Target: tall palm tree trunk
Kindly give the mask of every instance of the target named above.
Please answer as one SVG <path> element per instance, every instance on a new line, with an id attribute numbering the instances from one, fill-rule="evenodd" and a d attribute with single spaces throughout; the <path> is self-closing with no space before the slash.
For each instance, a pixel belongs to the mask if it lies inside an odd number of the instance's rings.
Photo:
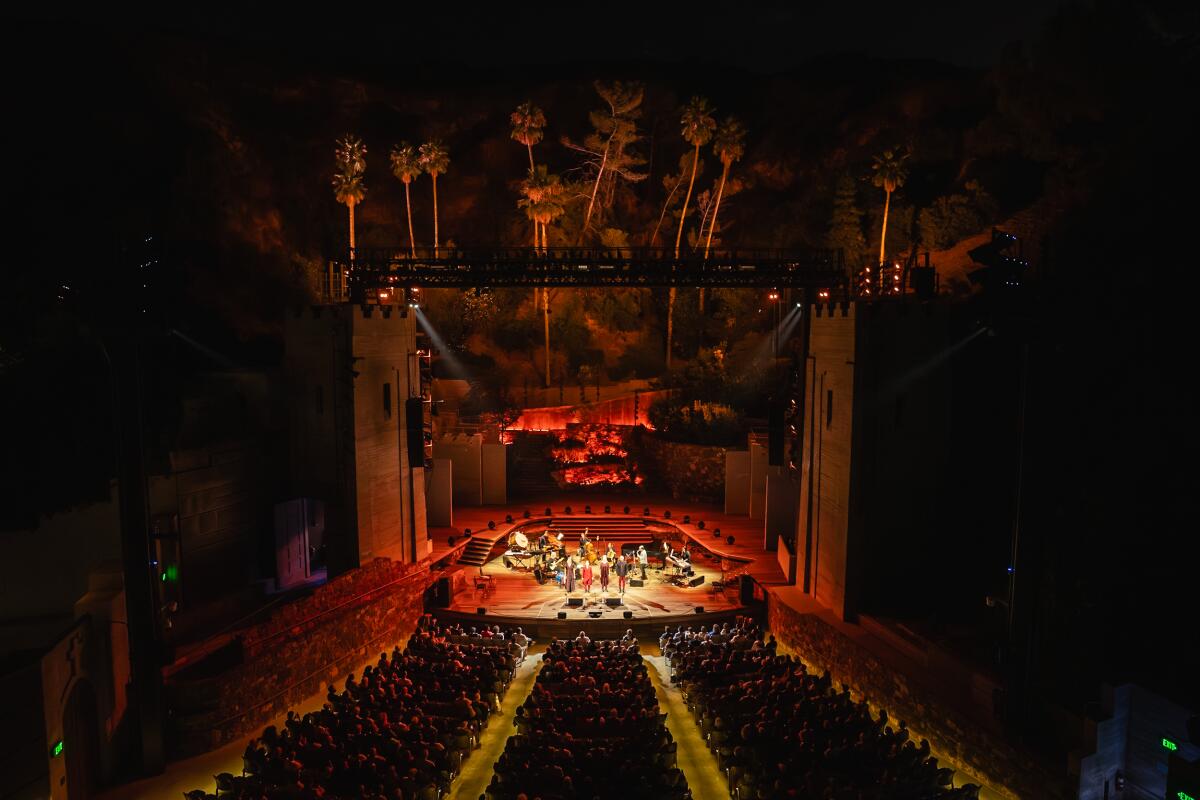
<path id="1" fill-rule="evenodd" d="M 682 234 L 686 217 L 686 213 L 694 186 L 694 181 L 698 164 L 699 146 L 695 146 L 693 162 L 689 184 L 681 212 L 675 247 L 675 259 L 679 259 Z M 678 291 L 673 286 L 669 291 L 666 351 L 666 366 L 669 371 L 671 367 L 672 357 L 673 315 L 673 309 Z"/>
<path id="2" fill-rule="evenodd" d="M 438 214 L 437 189 L 437 175 L 432 175 L 433 195 L 434 226 L 434 254 L 436 258 L 439 253 L 440 242 L 438 226 L 439 219 Z"/>
<path id="3" fill-rule="evenodd" d="M 352 262 L 355 257 L 356 242 L 355 237 L 355 202 L 351 202 L 347 203 L 349 220 L 349 237 L 350 259 Z"/>
<path id="4" fill-rule="evenodd" d="M 713 216 L 709 226 L 704 253 L 704 258 L 707 259 L 710 249 L 713 232 L 717 223 L 717 219 L 729 168 L 727 163 L 723 169 L 722 175 L 714 207 Z"/>
<path id="5" fill-rule="evenodd" d="M 410 193 L 410 182 L 406 181 L 404 184 L 405 188 L 408 229 L 410 241 L 410 254 L 415 259 L 415 238 L 413 232 Z"/>
<path id="6" fill-rule="evenodd" d="M 713 233 L 716 225 L 729 167 L 729 164 L 724 165 L 712 216 L 709 226 L 705 246 L 704 257 L 705 261 L 709 255 Z M 699 287 L 699 310 L 701 317 L 701 325 L 703 326 L 703 318 L 705 307 L 705 287 Z M 701 340 L 703 340 L 703 327 L 701 333 Z"/>
<path id="7" fill-rule="evenodd" d="M 527 142 L 527 147 L 529 158 L 531 171 L 535 170 L 534 159 L 532 153 L 532 148 L 531 144 Z"/>
<path id="8" fill-rule="evenodd" d="M 550 341 L 548 288 L 544 286 L 542 290 L 543 304 L 544 328 L 545 354 L 545 385 L 548 389 L 551 385 L 550 362 Z"/>
<path id="9" fill-rule="evenodd" d="M 891 191 L 885 189 L 885 206 L 883 218 L 879 258 L 878 265 L 884 264 L 886 235 L 890 202 L 890 197 Z"/>
<path id="10" fill-rule="evenodd" d="M 679 187 L 682 183 L 682 174 L 665 201 L 661 212 L 649 242 L 649 246 L 653 247 L 656 240 L 662 222 L 670 202 Z"/>
<path id="11" fill-rule="evenodd" d="M 679 258 L 682 236 L 687 210 L 694 187 L 694 181 L 698 164 L 699 146 L 695 146 L 692 169 L 688 187 L 680 217 L 680 221 L 675 246 L 675 258 Z"/>

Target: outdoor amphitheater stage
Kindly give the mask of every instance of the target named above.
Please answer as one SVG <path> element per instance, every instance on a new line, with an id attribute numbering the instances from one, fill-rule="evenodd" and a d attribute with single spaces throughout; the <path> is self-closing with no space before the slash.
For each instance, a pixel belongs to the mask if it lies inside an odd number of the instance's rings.
<path id="1" fill-rule="evenodd" d="M 536 510 L 527 505 L 455 509 L 455 528 L 437 528 L 433 557 L 450 589 L 449 604 L 435 609 L 438 618 L 467 625 L 495 624 L 521 625 L 526 633 L 537 638 L 572 635 L 585 628 L 593 636 L 618 636 L 630 627 L 640 636 L 657 635 L 664 625 L 717 623 L 762 610 L 758 602 L 743 603 L 742 580 L 745 575 L 761 586 L 785 582 L 775 551 L 764 548 L 763 520 L 727 514 L 715 506 L 666 500 L 652 501 L 639 497 L 565 498 L 539 502 Z M 551 578 L 539 584 L 532 570 L 532 559 L 519 560 L 504 556 L 517 532 L 533 544 L 543 530 L 562 533 L 569 552 L 575 553 L 584 527 L 602 551 L 611 540 L 616 550 L 630 552 L 643 544 L 651 557 L 646 579 L 640 586 L 628 585 L 622 596 L 613 572 L 606 592 L 599 586 L 598 568 L 590 593 L 578 583 L 570 595 Z M 672 567 L 663 570 L 659 554 L 663 539 L 677 549 L 686 542 L 692 555 L 690 579 L 682 579 Z M 634 568 L 630 578 L 640 578 L 640 570 Z"/>

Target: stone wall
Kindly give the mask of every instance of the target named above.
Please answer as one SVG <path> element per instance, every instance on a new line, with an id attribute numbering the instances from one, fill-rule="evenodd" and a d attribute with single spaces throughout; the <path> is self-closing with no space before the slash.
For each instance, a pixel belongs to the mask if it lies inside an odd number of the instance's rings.
<path id="1" fill-rule="evenodd" d="M 927 738 L 942 766 L 960 770 L 982 781 L 1005 798 L 1030 798 L 1056 795 L 1052 782 L 1030 763 L 1030 757 L 1019 752 L 1001 740 L 1000 736 L 946 704 L 928 688 L 887 664 L 831 623 L 814 614 L 796 611 L 771 592 L 768 602 L 768 627 L 785 650 L 793 653 L 818 671 L 830 670 L 835 685 L 848 685 L 856 699 L 865 699 L 873 709 L 885 708 L 891 719 L 905 721 L 916 739 Z"/>
<path id="2" fill-rule="evenodd" d="M 214 653 L 207 668 L 203 662 L 179 675 L 167 688 L 174 723 L 172 755 L 178 757 L 207 751 L 256 731 L 295 704 L 317 692 L 330 683 L 344 679 L 347 672 L 372 655 L 406 641 L 423 611 L 423 595 L 433 578 L 427 561 L 409 565 L 381 559 L 337 578 L 309 597 L 280 610 L 271 620 L 246 632 L 243 661 L 220 670 L 221 660 L 237 661 L 232 654 Z"/>
<path id="3" fill-rule="evenodd" d="M 650 433 L 642 432 L 639 443 L 642 449 L 641 470 L 647 477 L 648 481 L 665 486 L 674 499 L 692 502 L 724 503 L 725 460 L 726 448 L 721 447 L 687 444 L 665 441 Z"/>

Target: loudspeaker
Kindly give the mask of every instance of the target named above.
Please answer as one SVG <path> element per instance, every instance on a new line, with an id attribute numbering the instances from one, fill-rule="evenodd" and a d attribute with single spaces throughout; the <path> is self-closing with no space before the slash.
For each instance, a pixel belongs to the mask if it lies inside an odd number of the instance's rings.
<path id="1" fill-rule="evenodd" d="M 484 615 L 487 613 L 487 609 L 484 607 L 477 607 L 477 614 L 480 615 Z"/>
<path id="2" fill-rule="evenodd" d="M 768 419 L 769 423 L 768 438 L 768 464 L 772 466 L 782 466 L 784 462 L 784 434 L 785 430 L 784 407 L 781 403 L 772 403 L 769 410 Z"/>
<path id="3" fill-rule="evenodd" d="M 633 613 L 631 610 L 627 610 L 623 612 L 624 619 L 632 619 L 633 617 Z"/>
<path id="4" fill-rule="evenodd" d="M 688 581 L 688 587 L 696 587 L 704 583 L 705 579 L 705 575 L 700 575 L 695 577 Z"/>
<path id="5" fill-rule="evenodd" d="M 579 597 L 569 597 L 566 604 L 570 607 L 582 607 L 583 603 L 583 598 Z"/>
<path id="6" fill-rule="evenodd" d="M 407 448 L 409 467 L 425 466 L 424 438 L 424 414 L 422 397 L 414 397 L 406 400 L 405 404 L 406 426 L 408 444 Z"/>
<path id="7" fill-rule="evenodd" d="M 698 614 L 703 613 L 704 613 L 704 607 L 702 606 L 697 606 L 694 608 L 694 612 Z"/>
<path id="8" fill-rule="evenodd" d="M 630 578 L 629 583 L 629 587 L 643 587 L 645 582 L 641 579 L 637 578 Z"/>
<path id="9" fill-rule="evenodd" d="M 557 614 L 557 619 L 561 620 L 565 620 L 567 617 L 567 613 L 564 611 L 559 611 Z"/>
<path id="10" fill-rule="evenodd" d="M 748 575 L 742 575 L 740 581 L 740 585 L 739 598 L 742 605 L 748 605 L 754 602 L 754 580 Z"/>
<path id="11" fill-rule="evenodd" d="M 622 601 L 619 597 L 608 597 L 604 599 L 607 606 L 612 608 L 616 608 L 620 606 Z"/>
<path id="12" fill-rule="evenodd" d="M 589 610 L 587 613 L 590 618 L 599 618 L 602 613 L 600 610 Z"/>
<path id="13" fill-rule="evenodd" d="M 434 603 L 437 608 L 448 608 L 451 604 L 451 580 L 447 577 L 440 577 L 435 584 L 435 594 Z"/>

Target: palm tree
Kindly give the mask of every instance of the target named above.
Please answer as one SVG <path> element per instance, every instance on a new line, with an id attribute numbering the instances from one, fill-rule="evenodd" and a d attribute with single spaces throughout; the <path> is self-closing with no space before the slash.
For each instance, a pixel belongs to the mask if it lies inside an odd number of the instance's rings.
<path id="1" fill-rule="evenodd" d="M 744 154 L 744 141 L 747 129 L 734 117 L 727 117 L 717 131 L 714 140 L 714 151 L 720 160 L 723 167 L 712 218 L 710 222 L 705 246 L 704 257 L 708 256 L 726 181 L 731 165 L 740 159 Z"/>
<path id="2" fill-rule="evenodd" d="M 336 171 L 333 177 L 333 184 L 337 201 L 347 206 L 349 219 L 349 239 L 350 259 L 353 260 L 356 246 L 355 235 L 355 207 L 363 201 L 366 191 L 364 180 L 366 147 L 361 140 L 348 134 L 336 143 L 335 153 Z"/>
<path id="3" fill-rule="evenodd" d="M 535 169 L 532 147 L 543 139 L 543 132 L 546 122 L 544 111 L 527 101 L 518 106 L 516 110 L 510 115 L 512 125 L 511 138 L 525 145 L 528 151 L 531 170 Z"/>
<path id="4" fill-rule="evenodd" d="M 693 162 L 688 188 L 680 214 L 680 218 L 675 247 L 675 259 L 679 258 L 683 230 L 688 206 L 693 190 L 700 148 L 709 142 L 717 123 L 712 116 L 713 110 L 705 98 L 695 95 L 681 113 L 682 137 L 694 146 Z M 677 290 L 672 286 L 669 291 L 666 345 L 666 366 L 670 370 L 673 330 L 673 311 Z"/>
<path id="5" fill-rule="evenodd" d="M 420 175 L 422 171 L 417 150 L 413 145 L 407 142 L 402 142 L 391 150 L 391 161 L 393 173 L 404 185 L 405 193 L 408 228 L 410 243 L 410 253 L 415 259 L 415 241 L 413 233 L 410 192 L 410 184 Z"/>
<path id="6" fill-rule="evenodd" d="M 562 201 L 563 188 L 559 176 L 549 173 L 545 165 L 537 165 L 528 175 L 522 186 L 523 197 L 519 202 L 519 206 L 525 209 L 527 214 L 534 223 L 534 250 L 545 252 L 548 246 L 546 227 L 565 211 Z M 541 291 L 541 302 L 544 326 L 545 356 L 545 376 L 546 386 L 550 387 L 550 339 L 549 316 L 549 289 L 544 287 Z M 535 310 L 539 304 L 538 289 L 535 287 Z M 539 227 L 541 232 L 539 241 Z"/>
<path id="7" fill-rule="evenodd" d="M 906 162 L 910 154 L 906 150 L 896 149 L 889 149 L 874 157 L 872 184 L 885 190 L 885 204 L 882 227 L 879 260 L 879 264 L 883 264 L 885 257 L 886 236 L 891 194 L 903 185 L 907 176 Z"/>
<path id="8" fill-rule="evenodd" d="M 437 180 L 438 175 L 443 174 L 447 171 L 449 163 L 448 151 L 440 140 L 433 140 L 420 146 L 418 152 L 418 160 L 422 169 L 431 176 L 433 188 L 434 234 L 434 253 L 436 258 L 440 245 L 438 225 Z"/>
<path id="9" fill-rule="evenodd" d="M 717 219 L 726 181 L 731 165 L 744 155 L 744 141 L 747 129 L 735 118 L 731 116 L 726 118 L 716 132 L 713 145 L 714 151 L 722 163 L 722 173 L 705 244 L 704 256 L 706 260 L 710 251 L 713 233 L 717 225 Z M 699 291 L 699 308 L 702 325 L 705 305 L 705 290 L 702 286 Z"/>

